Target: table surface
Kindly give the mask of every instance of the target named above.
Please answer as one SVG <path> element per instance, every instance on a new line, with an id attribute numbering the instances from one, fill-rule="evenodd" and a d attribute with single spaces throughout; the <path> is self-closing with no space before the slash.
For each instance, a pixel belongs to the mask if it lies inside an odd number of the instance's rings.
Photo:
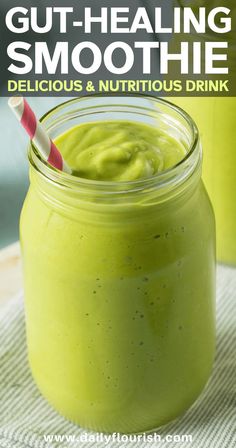
<path id="1" fill-rule="evenodd" d="M 18 242 L 5 248 L 0 251 L 0 305 L 2 305 L 9 299 L 15 295 L 23 287 L 22 274 L 21 261 L 20 246 Z"/>

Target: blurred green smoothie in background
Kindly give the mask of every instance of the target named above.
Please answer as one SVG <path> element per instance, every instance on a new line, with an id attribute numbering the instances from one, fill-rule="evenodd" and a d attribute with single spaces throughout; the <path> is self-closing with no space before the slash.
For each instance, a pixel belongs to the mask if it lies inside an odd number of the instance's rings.
<path id="1" fill-rule="evenodd" d="M 189 113 L 197 123 L 200 133 L 203 149 L 203 178 L 215 211 L 217 234 L 217 257 L 219 261 L 229 264 L 236 264 L 236 135 L 235 131 L 236 121 L 236 97 L 189 97 L 173 98 L 172 101 Z M 232 80 L 236 73 L 236 31 L 233 25 L 236 15 L 236 5 L 232 0 L 225 2 L 218 0 L 207 1 L 207 7 L 212 8 L 222 6 L 229 8 L 231 11 L 230 17 L 232 18 L 232 31 L 227 36 L 229 46 L 228 51 L 229 78 Z M 217 35 L 209 32 L 209 34 L 203 35 L 190 34 L 186 40 L 198 41 L 214 41 L 216 38 L 222 41 L 222 34 Z M 180 0 L 178 5 L 191 7 L 196 13 L 198 7 L 202 7 L 206 6 L 206 2 L 199 0 L 188 1 Z M 179 34 L 175 36 L 174 44 L 186 39 L 186 35 Z"/>
<path id="2" fill-rule="evenodd" d="M 208 192 L 212 201 L 216 217 L 217 237 L 217 257 L 219 261 L 231 264 L 236 264 L 236 135 L 235 131 L 236 119 L 236 97 L 223 98 L 225 97 L 213 98 L 206 97 L 192 98 L 187 97 L 185 98 L 176 98 L 175 102 L 191 114 L 197 123 L 199 128 L 204 150 L 203 167 L 203 178 Z"/>

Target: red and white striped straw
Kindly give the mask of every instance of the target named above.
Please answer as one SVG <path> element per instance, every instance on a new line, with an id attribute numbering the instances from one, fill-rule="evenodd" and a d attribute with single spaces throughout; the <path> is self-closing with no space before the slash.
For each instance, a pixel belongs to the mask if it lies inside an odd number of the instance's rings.
<path id="1" fill-rule="evenodd" d="M 11 97 L 8 102 L 9 105 L 12 110 L 17 118 L 25 129 L 33 143 L 36 147 L 43 158 L 52 166 L 60 170 L 71 174 L 72 170 L 67 164 L 63 158 L 60 152 L 52 141 L 47 134 L 41 123 L 37 119 L 34 112 L 30 107 L 27 101 L 21 96 Z"/>

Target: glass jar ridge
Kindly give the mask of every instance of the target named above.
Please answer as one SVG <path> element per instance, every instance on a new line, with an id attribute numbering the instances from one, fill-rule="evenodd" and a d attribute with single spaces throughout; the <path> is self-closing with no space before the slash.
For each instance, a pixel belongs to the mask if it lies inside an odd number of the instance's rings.
<path id="1" fill-rule="evenodd" d="M 125 104 L 123 99 L 114 95 L 107 97 L 104 103 L 104 97 L 96 95 L 70 100 L 56 107 L 43 116 L 41 120 L 53 140 L 70 127 L 89 121 L 94 122 L 109 119 L 116 120 L 118 116 L 130 120 L 143 122 L 155 126 L 165 126 L 167 133 L 171 129 L 175 137 L 182 140 L 186 147 L 186 156 L 175 166 L 165 171 L 148 178 L 131 181 L 122 181 L 116 182 L 85 179 L 64 173 L 54 169 L 42 160 L 35 147 L 31 145 L 29 149 L 29 160 L 32 168 L 42 176 L 57 187 L 79 193 L 80 199 L 83 197 L 88 199 L 91 195 L 92 201 L 96 197 L 100 200 L 106 201 L 113 200 L 118 194 L 120 201 L 124 195 L 126 199 L 135 196 L 137 192 L 142 193 L 155 191 L 156 197 L 160 196 L 161 200 L 173 190 L 177 190 L 184 185 L 185 181 L 189 179 L 196 170 L 200 176 L 202 154 L 197 127 L 189 115 L 181 109 L 162 99 L 137 95 L 131 95 L 125 98 Z"/>

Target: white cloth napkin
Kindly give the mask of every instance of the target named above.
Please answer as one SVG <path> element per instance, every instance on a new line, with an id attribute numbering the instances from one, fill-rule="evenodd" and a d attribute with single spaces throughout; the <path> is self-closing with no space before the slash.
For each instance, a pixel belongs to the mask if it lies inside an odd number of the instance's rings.
<path id="1" fill-rule="evenodd" d="M 59 416 L 42 397 L 34 383 L 27 362 L 27 356 L 23 305 L 22 294 L 10 300 L 0 311 L 0 448 L 75 448 L 80 447 L 145 448 L 150 447 L 165 448 L 236 448 L 236 335 L 236 269 L 218 266 L 217 279 L 217 350 L 215 364 L 212 376 L 201 396 L 186 414 L 178 420 L 157 431 L 162 440 L 142 441 L 120 441 L 116 439 L 104 440 L 94 440 L 99 435 L 84 430 Z M 176 436 L 191 435 L 193 441 L 169 441 L 169 436 Z M 51 440 L 45 439 L 49 436 Z"/>

